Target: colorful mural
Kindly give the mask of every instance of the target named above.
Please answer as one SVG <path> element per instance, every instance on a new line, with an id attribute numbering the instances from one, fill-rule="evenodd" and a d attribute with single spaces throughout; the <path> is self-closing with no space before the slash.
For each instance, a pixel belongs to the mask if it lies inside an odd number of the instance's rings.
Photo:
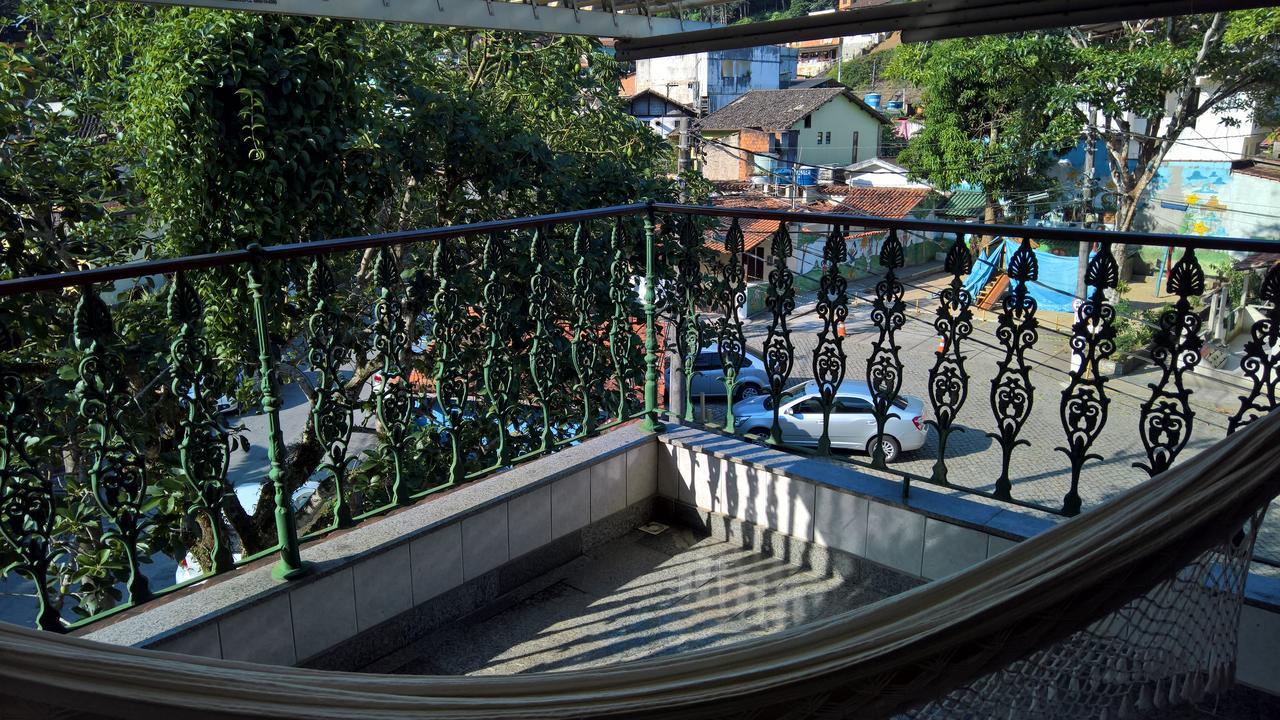
<path id="1" fill-rule="evenodd" d="M 1229 210 L 1223 198 L 1232 180 L 1230 162 L 1170 162 L 1160 167 L 1145 196 L 1144 212 L 1155 219 L 1156 225 L 1151 230 L 1201 236 L 1229 236 Z"/>

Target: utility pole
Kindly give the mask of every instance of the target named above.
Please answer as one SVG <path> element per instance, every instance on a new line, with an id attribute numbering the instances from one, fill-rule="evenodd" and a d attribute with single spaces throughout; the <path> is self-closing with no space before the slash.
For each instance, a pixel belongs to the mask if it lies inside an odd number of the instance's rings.
<path id="1" fill-rule="evenodd" d="M 1093 122 L 1092 109 L 1091 105 L 1086 105 L 1085 113 L 1088 118 L 1085 135 L 1084 186 L 1082 193 L 1085 226 L 1088 227 L 1088 219 L 1093 210 L 1092 206 L 1096 144 L 1096 140 L 1089 128 Z M 1090 244 L 1082 242 L 1078 244 L 1078 261 L 1076 295 L 1082 302 L 1087 296 L 1086 276 Z"/>

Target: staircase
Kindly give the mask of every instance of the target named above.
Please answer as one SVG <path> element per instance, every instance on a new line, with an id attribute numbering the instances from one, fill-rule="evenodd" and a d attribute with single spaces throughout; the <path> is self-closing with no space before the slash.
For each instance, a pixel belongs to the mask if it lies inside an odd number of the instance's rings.
<path id="1" fill-rule="evenodd" d="M 1009 284 L 1009 277 L 1004 271 L 996 271 L 990 281 L 982 288 L 976 300 L 976 305 L 983 310 L 991 310 L 1003 295 Z"/>

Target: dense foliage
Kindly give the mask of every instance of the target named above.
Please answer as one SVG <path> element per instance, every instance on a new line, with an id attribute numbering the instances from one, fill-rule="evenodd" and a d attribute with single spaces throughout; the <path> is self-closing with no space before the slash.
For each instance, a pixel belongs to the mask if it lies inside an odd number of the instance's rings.
<path id="1" fill-rule="evenodd" d="M 0 278 L 56 272 L 117 262 L 458 223 L 673 197 L 662 141 L 627 115 L 618 95 L 618 65 L 589 38 L 552 38 L 70 0 L 32 0 L 21 6 L 35 32 L 25 49 L 0 48 Z M 489 270 L 511 283 L 512 353 L 530 334 L 527 283 L 536 260 L 554 280 L 547 306 L 568 309 L 571 274 L 580 260 L 569 237 L 553 237 L 543 257 L 531 257 L 527 237 L 513 237 L 497 258 L 482 259 L 482 237 L 452 242 L 442 264 L 436 242 L 405 246 L 381 259 L 397 273 L 377 275 L 373 254 L 350 253 L 329 259 L 338 285 L 321 298 L 310 292 L 308 263 L 281 263 L 269 268 L 270 336 L 281 352 L 279 371 L 314 403 L 319 388 L 306 352 L 318 301 L 347 320 L 335 342 L 350 350 L 342 392 L 365 418 L 374 415 L 367 379 L 384 364 L 367 319 L 379 293 L 390 289 L 403 304 L 405 352 L 427 378 L 439 367 L 440 342 L 418 343 L 440 303 L 440 266 L 447 270 L 462 318 L 450 344 L 457 366 L 481 368 L 483 334 L 473 313 Z M 28 464 L 63 484 L 47 591 L 64 618 L 99 612 L 120 601 L 127 573 L 119 541 L 107 536 L 86 478 L 88 453 L 98 434 L 82 400 L 103 388 L 86 378 L 86 348 L 72 343 L 74 311 L 84 295 L 79 289 L 0 301 L 0 372 L 21 381 L 32 402 Z M 146 524 L 139 551 L 180 557 L 188 550 L 207 569 L 212 538 L 207 518 L 191 517 L 193 485 L 179 462 L 179 426 L 191 403 L 174 380 L 172 277 L 90 288 L 110 306 L 109 376 L 119 381 L 109 413 L 113 436 L 139 448 L 147 480 Z M 203 310 L 197 322 L 213 363 L 200 375 L 207 394 L 236 394 L 243 408 L 256 407 L 260 385 L 246 268 L 241 267 L 190 274 Z M 228 489 L 222 509 L 244 555 L 270 548 L 276 540 L 270 501 L 243 508 Z M 409 474 L 421 485 L 439 482 L 439 457 L 448 443 L 429 421 L 412 431 Z M 599 227 L 588 248 L 595 282 L 584 317 L 600 323 L 609 315 L 607 233 Z M 285 482 L 292 491 L 315 473 L 325 452 L 310 423 L 285 458 Z M 352 481 L 367 510 L 386 498 L 390 481 L 385 453 L 373 452 Z M 302 515 L 303 532 L 331 521 L 331 478 Z M 621 272 L 634 271 L 640 234 L 632 232 L 618 251 Z M 0 542 L 0 567 L 22 562 L 13 545 Z M 217 430 L 238 444 L 235 428 Z M 557 371 L 567 378 L 574 372 L 566 361 Z M 490 461 L 477 456 L 468 471 Z M 382 434 L 376 422 L 362 432 Z"/>

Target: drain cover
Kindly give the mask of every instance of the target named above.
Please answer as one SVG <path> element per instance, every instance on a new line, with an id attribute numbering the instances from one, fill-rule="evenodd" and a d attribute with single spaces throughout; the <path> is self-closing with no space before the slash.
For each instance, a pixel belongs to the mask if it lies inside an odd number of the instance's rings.
<path id="1" fill-rule="evenodd" d="M 659 535 L 668 529 L 669 526 L 658 522 L 651 522 L 637 528 L 641 531 L 654 536 Z"/>

